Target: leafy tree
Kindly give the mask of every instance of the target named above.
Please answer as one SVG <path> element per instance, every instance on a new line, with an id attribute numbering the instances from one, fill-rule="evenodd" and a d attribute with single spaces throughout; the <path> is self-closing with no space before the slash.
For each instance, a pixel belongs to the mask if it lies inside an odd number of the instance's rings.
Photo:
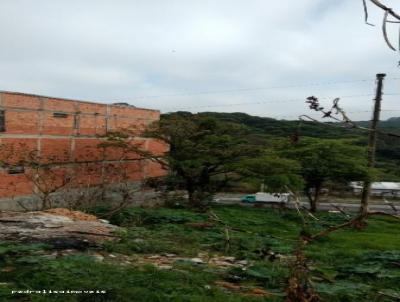
<path id="1" fill-rule="evenodd" d="M 319 201 L 323 185 L 328 181 L 332 181 L 338 183 L 345 183 L 349 181 L 360 180 L 365 180 L 370 174 L 366 166 L 365 148 L 353 145 L 351 141 L 345 140 L 327 140 L 306 138 L 297 143 L 281 152 L 289 158 L 296 159 L 301 165 L 300 173 L 304 179 L 305 183 L 305 192 L 309 199 L 311 211 L 315 212 Z"/>
<path id="2" fill-rule="evenodd" d="M 161 120 L 155 124 L 147 131 L 147 135 L 161 140 L 169 144 L 170 148 L 168 153 L 156 159 L 169 168 L 170 172 L 170 180 L 172 179 L 174 185 L 185 189 L 188 193 L 189 203 L 193 206 L 198 206 L 206 198 L 226 185 L 229 179 L 240 171 L 242 161 L 258 154 L 258 148 L 249 145 L 246 139 L 246 128 L 238 124 L 227 122 L 222 122 L 214 118 L 200 116 L 185 112 L 180 112 L 163 116 Z"/>
<path id="3" fill-rule="evenodd" d="M 301 137 L 311 137 L 325 139 L 330 139 L 343 138 L 358 140 L 354 144 L 365 146 L 368 138 L 367 133 L 358 129 L 339 127 L 331 123 L 309 122 L 303 121 L 299 127 L 299 121 L 278 120 L 270 118 L 253 116 L 242 113 L 232 113 L 204 112 L 196 114 L 205 117 L 211 117 L 223 121 L 239 124 L 247 127 L 249 133 L 245 136 L 252 144 L 270 148 L 273 148 L 274 140 L 277 139 L 290 137 L 296 134 Z M 381 181 L 397 181 L 400 179 L 399 158 L 399 140 L 389 136 L 382 135 L 378 137 L 376 167 L 380 168 L 383 172 L 378 179 Z M 385 121 L 380 121 L 379 126 L 382 131 L 400 134 L 400 118 L 393 117 Z M 370 121 L 356 121 L 357 125 L 364 127 L 369 127 Z"/>
<path id="4" fill-rule="evenodd" d="M 269 151 L 262 156 L 245 161 L 243 166 L 244 170 L 244 174 L 251 178 L 255 178 L 261 180 L 266 187 L 265 190 L 269 192 L 287 192 L 288 190 L 295 191 L 301 190 L 304 186 L 304 182 L 300 174 L 301 165 L 295 160 L 283 158 L 273 152 Z"/>

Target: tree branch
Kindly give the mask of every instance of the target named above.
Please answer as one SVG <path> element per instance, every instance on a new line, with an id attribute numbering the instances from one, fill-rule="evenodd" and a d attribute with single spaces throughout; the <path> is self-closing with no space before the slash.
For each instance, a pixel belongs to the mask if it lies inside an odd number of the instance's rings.
<path id="1" fill-rule="evenodd" d="M 368 212 L 364 215 L 365 214 L 360 214 L 356 216 L 356 217 L 342 224 L 332 226 L 322 231 L 307 238 L 307 241 L 310 242 L 317 239 L 325 236 L 333 232 L 344 228 L 350 226 L 354 226 L 362 222 L 365 218 L 376 215 L 388 216 L 396 219 L 400 220 L 400 216 L 378 211 L 374 211 L 372 212 Z"/>
<path id="2" fill-rule="evenodd" d="M 364 11 L 365 22 L 366 24 L 371 26 L 375 26 L 375 25 L 368 22 L 368 10 L 366 0 L 362 0 Z"/>
<path id="3" fill-rule="evenodd" d="M 384 14 L 382 26 L 382 31 L 385 41 L 389 48 L 395 51 L 396 51 L 396 49 L 391 43 L 387 35 L 387 28 L 386 30 L 387 19 L 389 14 L 390 13 L 386 10 Z"/>
<path id="4" fill-rule="evenodd" d="M 332 107 L 327 111 L 320 105 L 318 97 L 311 96 L 307 98 L 306 104 L 308 103 L 310 109 L 314 110 L 323 114 L 322 118 L 329 118 L 341 123 L 347 125 L 351 128 L 357 129 L 365 131 L 371 131 L 370 128 L 363 127 L 358 125 L 349 118 L 345 112 L 344 109 L 339 106 L 339 98 L 334 98 Z M 383 131 L 377 130 L 378 133 L 383 135 L 400 138 L 400 134 L 392 133 L 388 133 Z M 303 120 L 304 117 L 310 120 L 316 122 L 323 123 L 307 115 L 300 115 L 298 119 Z M 338 118 L 332 115 L 334 114 L 342 116 Z M 326 124 L 324 125 L 335 126 L 331 124 Z"/>
<path id="5" fill-rule="evenodd" d="M 387 28 L 386 30 L 387 23 L 400 23 L 400 15 L 397 13 L 391 8 L 385 5 L 379 0 L 369 0 L 370 2 L 376 6 L 384 11 L 384 14 L 382 24 L 382 30 L 384 39 L 389 48 L 395 51 L 396 51 L 396 49 L 391 43 L 388 37 L 387 32 Z M 362 0 L 364 11 L 364 15 L 365 23 L 369 25 L 373 25 L 369 23 L 368 22 L 368 9 L 367 5 L 366 0 Z M 398 20 L 399 21 L 389 20 L 388 19 L 389 15 L 390 16 Z M 400 49 L 400 33 L 399 35 L 399 51 Z"/>
<path id="6" fill-rule="evenodd" d="M 378 0 L 370 0 L 373 4 L 385 11 L 389 13 L 388 14 L 397 19 L 400 20 L 400 15 L 395 12 L 392 8 L 390 8 L 383 4 Z"/>

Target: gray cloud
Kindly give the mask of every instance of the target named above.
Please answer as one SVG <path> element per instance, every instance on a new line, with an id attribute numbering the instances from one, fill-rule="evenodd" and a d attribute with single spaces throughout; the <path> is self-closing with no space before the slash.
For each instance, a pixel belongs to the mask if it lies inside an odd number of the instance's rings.
<path id="1" fill-rule="evenodd" d="M 127 101 L 135 105 L 169 111 L 180 109 L 195 111 L 240 111 L 263 116 L 294 118 L 301 113 L 309 113 L 302 99 L 312 94 L 323 97 L 352 96 L 343 98 L 343 105 L 354 114 L 355 119 L 368 119 L 370 114 L 362 111 L 370 110 L 374 89 L 374 74 L 385 71 L 389 76 L 384 89 L 389 93 L 399 93 L 399 69 L 396 64 L 400 57 L 385 46 L 378 26 L 371 27 L 364 24 L 361 1 L 337 0 L 283 0 L 276 2 L 261 0 L 242 1 L 210 0 L 129 1 L 73 0 L 1 0 L 0 5 L 0 89 L 106 102 Z M 400 96 L 385 96 L 383 110 L 400 109 L 397 101 Z M 349 81 L 367 79 L 372 81 L 330 85 L 308 85 L 312 83 L 325 83 Z M 371 21 L 380 24 L 381 12 L 370 9 Z M 268 88 L 277 86 L 293 86 L 284 88 L 243 90 L 247 88 Z M 400 112 L 384 112 L 384 117 L 400 115 Z M 393 0 L 387 3 L 400 9 L 397 2 Z M 390 33 L 397 39 L 393 28 Z"/>

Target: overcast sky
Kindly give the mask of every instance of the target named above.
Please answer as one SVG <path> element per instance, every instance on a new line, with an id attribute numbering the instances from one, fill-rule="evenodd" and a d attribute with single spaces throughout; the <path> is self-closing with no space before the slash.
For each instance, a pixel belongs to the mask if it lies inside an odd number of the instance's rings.
<path id="1" fill-rule="evenodd" d="M 373 96 L 375 74 L 379 72 L 388 73 L 384 91 L 389 94 L 400 94 L 400 70 L 397 66 L 400 55 L 387 48 L 380 33 L 382 12 L 370 7 L 370 20 L 376 27 L 364 25 L 362 0 L 142 0 L 0 0 L 0 90 L 14 91 L 103 102 L 127 102 L 140 107 L 155 108 L 165 112 L 178 110 L 244 112 L 255 115 L 294 119 L 300 114 L 309 113 L 303 99 L 310 95 L 325 97 L 322 101 L 327 105 L 331 97 L 342 96 L 342 104 L 355 120 L 369 119 Z M 383 111 L 383 117 L 400 116 L 400 95 L 388 95 L 384 97 L 383 109 L 397 111 Z M 398 39 L 395 24 L 390 32 L 395 45 Z M 398 0 L 386 0 L 387 4 L 400 10 Z"/>

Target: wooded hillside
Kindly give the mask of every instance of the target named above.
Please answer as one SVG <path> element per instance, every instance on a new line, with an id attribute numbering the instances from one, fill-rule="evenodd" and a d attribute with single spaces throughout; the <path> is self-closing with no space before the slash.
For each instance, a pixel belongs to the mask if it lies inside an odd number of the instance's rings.
<path id="1" fill-rule="evenodd" d="M 365 146 L 367 141 L 367 133 L 360 130 L 344 128 L 337 124 L 333 123 L 302 122 L 290 120 L 278 120 L 266 117 L 253 116 L 243 113 L 232 113 L 204 112 L 193 115 L 212 117 L 219 120 L 239 124 L 246 127 L 248 132 L 249 137 L 253 143 L 263 145 L 269 145 L 271 140 L 275 138 L 285 138 L 289 139 L 295 135 L 302 137 L 309 137 L 325 139 L 354 138 L 354 144 Z M 378 178 L 383 181 L 400 181 L 400 144 L 399 139 L 382 135 L 380 135 L 378 140 L 377 159 L 377 166 L 383 172 Z M 400 133 L 400 117 L 393 117 L 379 123 L 379 128 L 387 132 Z M 357 121 L 358 125 L 366 127 L 370 121 Z M 192 113 L 184 112 L 179 112 L 178 114 L 190 115 Z M 167 113 L 164 117 L 168 117 Z"/>

